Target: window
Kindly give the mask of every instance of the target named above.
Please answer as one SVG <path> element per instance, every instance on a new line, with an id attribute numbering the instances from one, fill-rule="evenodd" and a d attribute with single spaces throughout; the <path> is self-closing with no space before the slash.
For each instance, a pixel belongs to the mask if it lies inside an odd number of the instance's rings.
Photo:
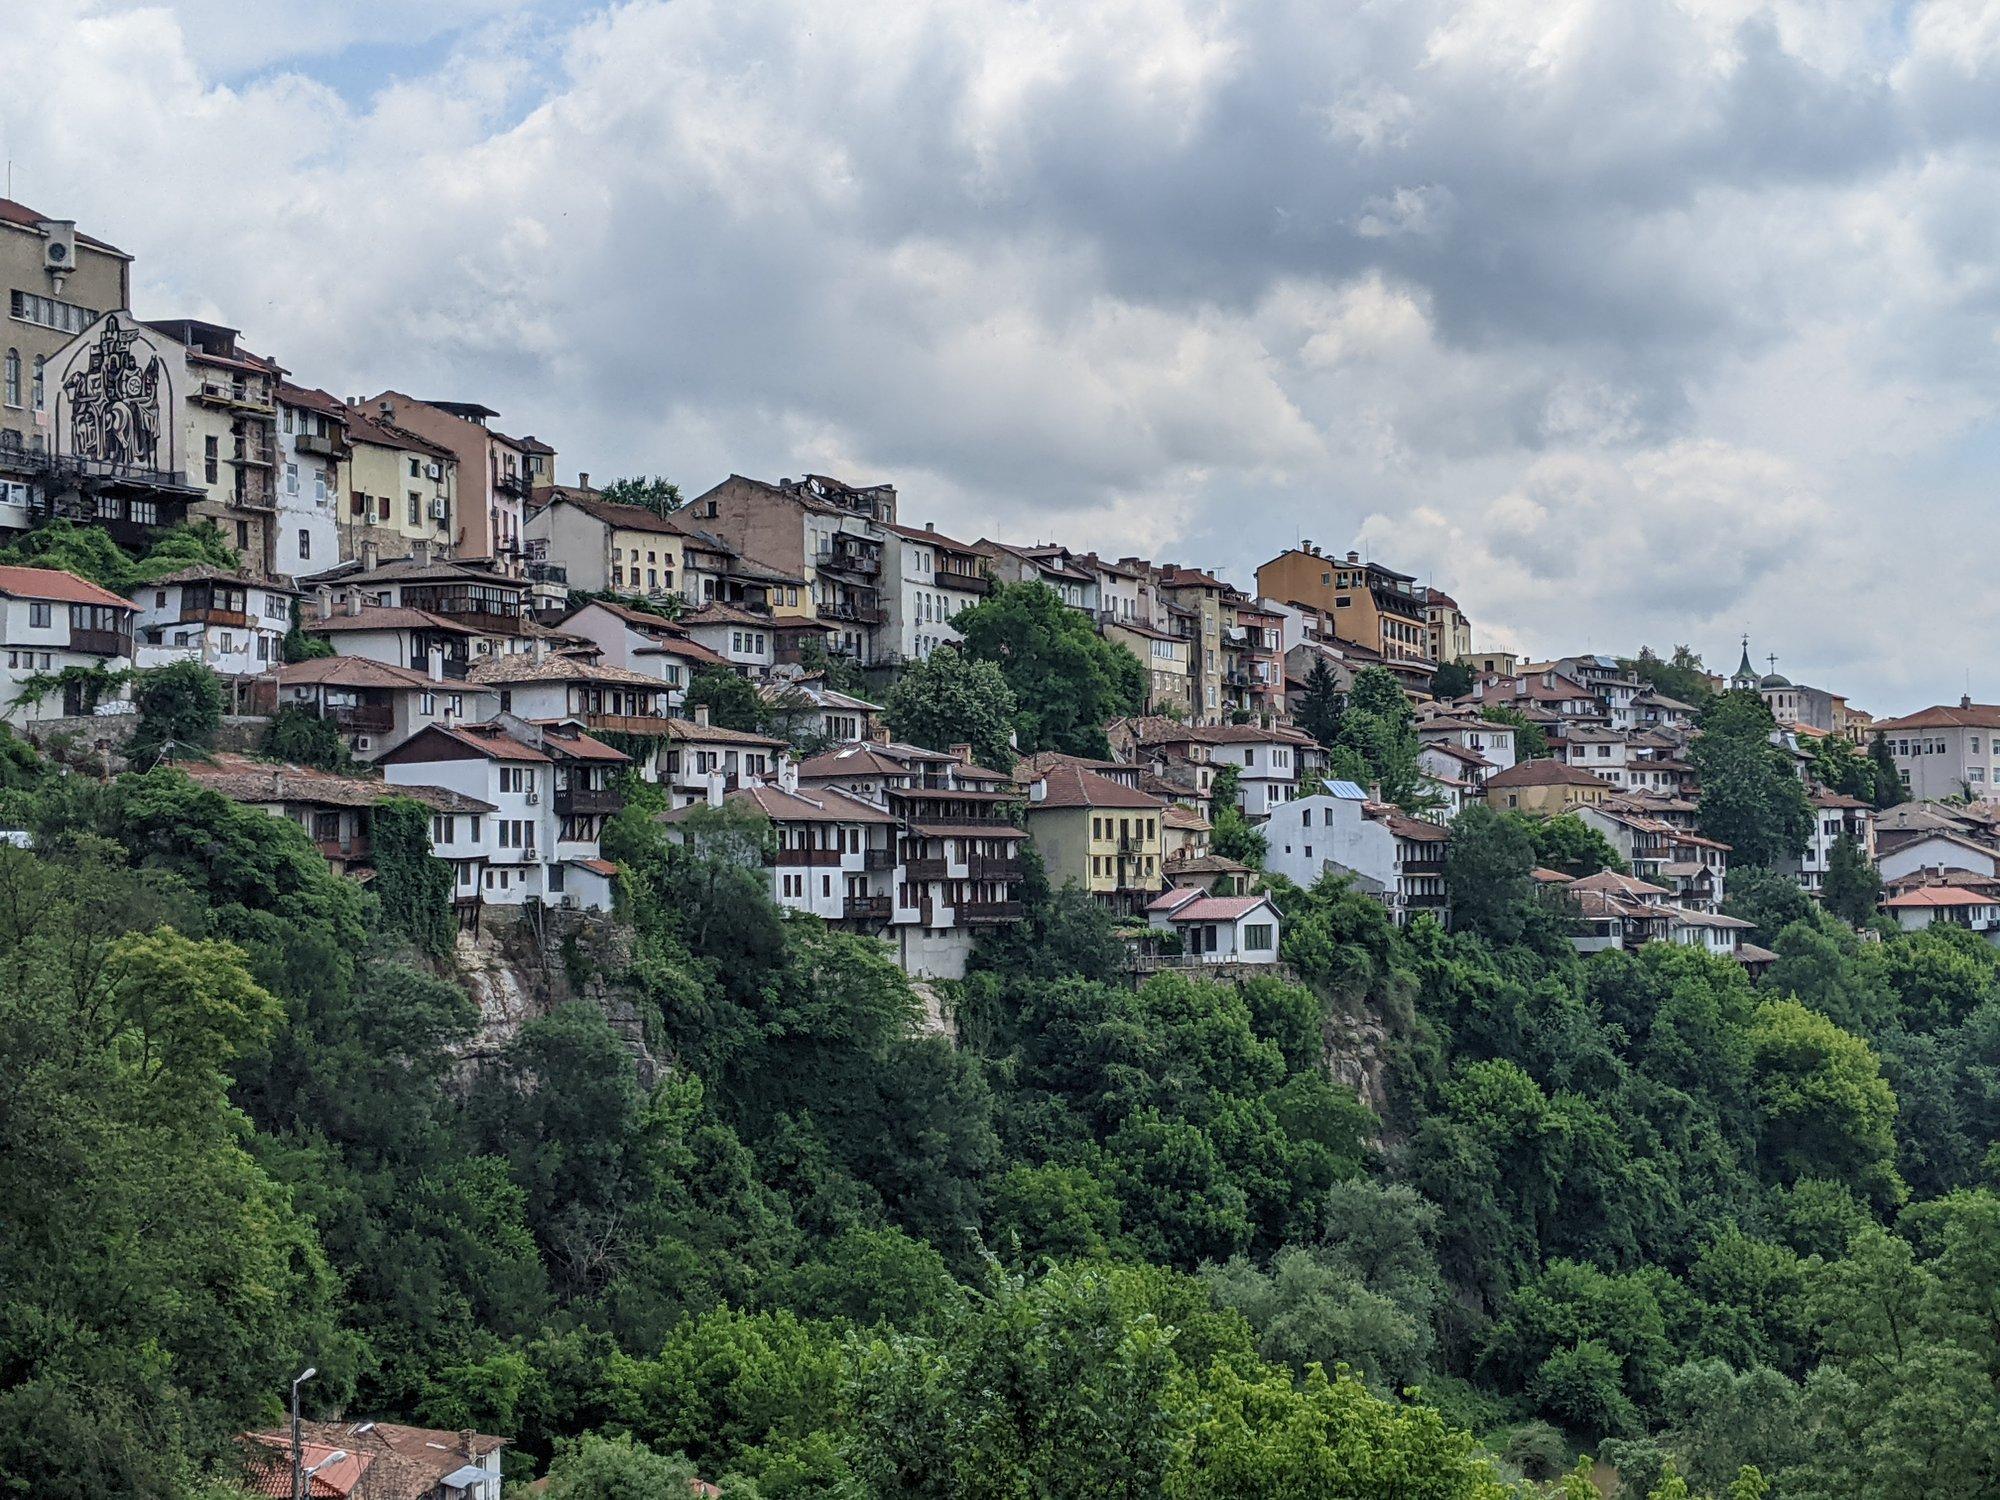
<path id="1" fill-rule="evenodd" d="M 236 545 L 239 550 L 247 550 L 249 546 L 249 530 L 247 521 L 239 520 L 235 523 Z"/>
<path id="2" fill-rule="evenodd" d="M 418 477 L 420 473 L 420 467 L 419 460 L 412 456 L 408 461 L 408 471 L 410 477 Z"/>
<path id="3" fill-rule="evenodd" d="M 51 605 L 47 602 L 30 602 L 30 626 L 37 628 L 46 628 L 50 626 L 52 612 Z"/>
<path id="4" fill-rule="evenodd" d="M 17 290 L 11 293 L 11 315 L 18 319 L 69 334 L 79 333 L 99 316 L 96 311 L 74 304 Z"/>
<path id="5" fill-rule="evenodd" d="M 1254 923 L 1244 925 L 1242 947 L 1245 952 L 1270 952 L 1273 946 L 1273 925 L 1268 923 Z"/>
<path id="6" fill-rule="evenodd" d="M 22 371 L 20 354 L 17 348 L 10 347 L 6 352 L 4 365 L 5 405 L 18 408 L 21 404 L 21 387 Z"/>
<path id="7" fill-rule="evenodd" d="M 408 524 L 414 527 L 422 525 L 422 501 L 420 493 L 413 491 L 408 493 L 407 499 L 408 511 Z"/>
<path id="8" fill-rule="evenodd" d="M 33 361 L 32 390 L 32 400 L 35 411 L 46 410 L 45 371 L 46 357 L 38 354 Z"/>
<path id="9" fill-rule="evenodd" d="M 301 528 L 298 533 L 298 552 L 301 560 L 309 559 L 311 555 L 310 546 L 310 534 L 308 530 Z"/>

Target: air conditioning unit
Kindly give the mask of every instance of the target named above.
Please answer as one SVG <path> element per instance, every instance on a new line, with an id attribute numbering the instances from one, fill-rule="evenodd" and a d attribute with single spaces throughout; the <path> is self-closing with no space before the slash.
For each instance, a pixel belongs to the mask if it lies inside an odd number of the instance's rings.
<path id="1" fill-rule="evenodd" d="M 372 744 L 371 737 L 366 735 L 356 737 L 356 747 L 357 751 L 366 751 L 370 749 Z"/>
<path id="2" fill-rule="evenodd" d="M 538 805 L 540 801 L 539 792 L 531 791 L 525 794 L 525 801 L 527 805 L 532 806 Z"/>
<path id="3" fill-rule="evenodd" d="M 427 476 L 433 480 L 441 479 L 443 472 L 441 462 L 433 461 L 427 465 Z"/>
<path id="4" fill-rule="evenodd" d="M 74 271 L 76 258 L 74 221 L 61 220 L 40 220 L 36 226 L 44 235 L 44 268 L 59 279 Z"/>
<path id="5" fill-rule="evenodd" d="M 559 905 L 562 909 L 571 910 L 577 909 L 578 905 L 577 898 L 573 895 L 566 894 L 561 897 Z"/>
<path id="6" fill-rule="evenodd" d="M 531 847 L 525 851 L 525 856 L 528 862 L 537 863 L 545 863 L 548 859 L 543 851 Z"/>
<path id="7" fill-rule="evenodd" d="M 431 500 L 429 507 L 429 514 L 432 519 L 441 522 L 448 520 L 448 502 L 441 498 Z"/>

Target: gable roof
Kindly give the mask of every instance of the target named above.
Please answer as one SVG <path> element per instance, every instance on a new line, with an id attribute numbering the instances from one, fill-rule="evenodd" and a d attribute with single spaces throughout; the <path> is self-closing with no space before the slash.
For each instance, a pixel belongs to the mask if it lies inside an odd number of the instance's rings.
<path id="1" fill-rule="evenodd" d="M 1058 764 L 1041 771 L 1038 778 L 1045 788 L 1043 797 L 1028 802 L 1027 811 L 1030 816 L 1038 811 L 1085 808 L 1159 810 L 1166 804 L 1161 800 L 1082 766 Z"/>
<path id="2" fill-rule="evenodd" d="M 333 656 L 277 666 L 274 673 L 281 688 L 312 685 L 351 688 L 378 688 L 402 690 L 481 691 L 481 685 L 470 680 L 448 679 L 443 682 L 435 681 L 424 673 L 358 656 Z"/>
<path id="3" fill-rule="evenodd" d="M 1487 789 L 1498 789 L 1567 785 L 1615 790 L 1611 783 L 1584 770 L 1550 758 L 1538 758 L 1520 762 L 1487 778 L 1484 784 Z"/>
<path id="4" fill-rule="evenodd" d="M 1993 729 L 2000 728 L 2000 705 L 1981 704 L 1962 701 L 1957 705 L 1935 705 L 1902 717 L 1875 721 L 1871 730 L 1889 732 L 1954 728 L 1970 728 Z"/>
<path id="5" fill-rule="evenodd" d="M 102 606 L 131 611 L 133 607 L 130 601 L 93 582 L 64 570 L 9 565 L 0 567 L 0 594 L 16 598 Z"/>
<path id="6" fill-rule="evenodd" d="M 475 725 L 454 725 L 430 724 L 416 731 L 378 758 L 379 765 L 418 763 L 430 758 L 424 751 L 440 742 L 472 751 L 479 758 L 500 761 L 549 764 L 553 758 L 516 738 L 500 724 L 489 722 Z"/>

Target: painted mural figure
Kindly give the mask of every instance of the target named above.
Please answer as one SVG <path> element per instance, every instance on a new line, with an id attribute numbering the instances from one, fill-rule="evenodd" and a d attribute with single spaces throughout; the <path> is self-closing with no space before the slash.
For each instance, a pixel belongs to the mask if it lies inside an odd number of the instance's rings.
<path id="1" fill-rule="evenodd" d="M 139 347 L 150 358 L 142 371 L 132 346 L 137 332 L 108 317 L 98 343 L 90 350 L 87 367 L 72 370 L 63 382 L 70 415 L 70 452 L 77 457 L 99 461 L 118 468 L 156 469 L 161 427 L 160 396 L 165 369 L 158 355 L 145 345 Z"/>

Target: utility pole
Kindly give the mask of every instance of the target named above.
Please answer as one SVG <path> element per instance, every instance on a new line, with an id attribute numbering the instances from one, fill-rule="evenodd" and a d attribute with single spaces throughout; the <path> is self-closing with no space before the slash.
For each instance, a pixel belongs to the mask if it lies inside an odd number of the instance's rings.
<path id="1" fill-rule="evenodd" d="M 303 1464 L 299 1393 L 301 1385 L 315 1377 L 317 1373 L 316 1367 L 308 1367 L 291 1383 L 292 1494 L 292 1500 L 306 1500 L 305 1488 L 306 1476 Z"/>

